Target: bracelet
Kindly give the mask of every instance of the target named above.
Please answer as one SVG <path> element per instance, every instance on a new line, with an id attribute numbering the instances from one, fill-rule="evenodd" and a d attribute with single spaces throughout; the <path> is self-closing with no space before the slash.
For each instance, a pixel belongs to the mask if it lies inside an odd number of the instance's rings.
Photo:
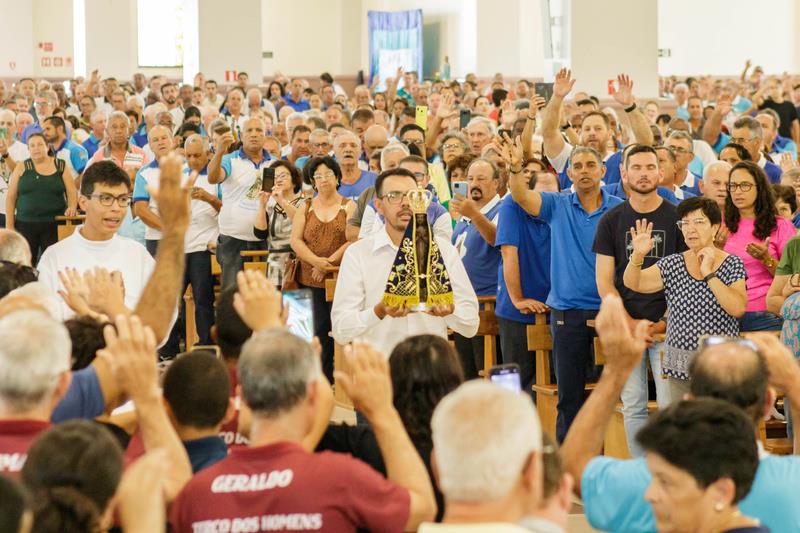
<path id="1" fill-rule="evenodd" d="M 526 115 L 528 120 L 536 121 L 534 120 L 536 120 L 536 116 L 534 115 L 535 116 Z"/>
<path id="2" fill-rule="evenodd" d="M 520 167 L 520 168 L 516 170 L 512 168 L 510 168 L 511 173 L 516 174 L 518 174 L 522 172 L 522 167 Z"/>
<path id="3" fill-rule="evenodd" d="M 716 271 L 714 272 L 712 272 L 703 278 L 703 281 L 707 283 L 708 282 L 712 279 L 716 278 L 717 276 Z"/>
<path id="4" fill-rule="evenodd" d="M 565 131 L 570 128 L 571 128 L 571 124 L 566 124 L 568 125 L 561 126 L 561 130 L 564 131 Z"/>
<path id="5" fill-rule="evenodd" d="M 767 258 L 761 262 L 768 268 L 771 268 L 775 266 L 776 266 L 777 262 L 775 258 L 770 255 L 767 255 Z"/>
<path id="6" fill-rule="evenodd" d="M 624 109 L 625 113 L 629 113 L 635 110 L 637 107 L 636 103 L 635 102 L 629 107 Z"/>
<path id="7" fill-rule="evenodd" d="M 629 259 L 629 263 L 633 266 L 636 267 L 640 267 L 642 266 L 644 262 L 644 258 L 639 262 L 638 263 L 633 260 L 633 255 L 631 255 Z"/>

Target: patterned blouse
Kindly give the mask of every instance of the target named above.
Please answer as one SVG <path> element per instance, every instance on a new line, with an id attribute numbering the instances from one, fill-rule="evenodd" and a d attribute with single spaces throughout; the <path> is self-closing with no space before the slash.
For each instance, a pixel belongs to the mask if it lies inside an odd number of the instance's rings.
<path id="1" fill-rule="evenodd" d="M 679 253 L 662 258 L 656 264 L 661 271 L 668 311 L 665 351 L 662 367 L 663 372 L 668 376 L 679 379 L 689 379 L 688 370 L 689 363 L 698 346 L 700 337 L 706 335 L 738 336 L 739 332 L 739 323 L 737 318 L 730 315 L 722 308 L 706 281 L 696 279 L 689 274 L 683 254 Z M 743 261 L 737 256 L 728 254 L 716 271 L 717 277 L 727 286 L 747 277 Z"/>

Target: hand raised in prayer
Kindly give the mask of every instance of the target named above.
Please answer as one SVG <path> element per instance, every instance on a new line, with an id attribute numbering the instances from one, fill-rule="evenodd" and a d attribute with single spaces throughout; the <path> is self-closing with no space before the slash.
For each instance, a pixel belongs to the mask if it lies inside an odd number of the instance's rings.
<path id="1" fill-rule="evenodd" d="M 631 244 L 633 248 L 632 255 L 636 255 L 643 259 L 650 251 L 655 243 L 652 237 L 653 223 L 648 223 L 646 219 L 640 219 L 636 221 L 635 227 L 630 227 L 631 239 Z"/>
<path id="2" fill-rule="evenodd" d="M 576 81 L 576 80 L 571 77 L 571 71 L 566 68 L 561 68 L 555 77 L 553 87 L 553 96 L 555 96 L 562 99 L 567 96 L 572 89 Z"/>
<path id="3" fill-rule="evenodd" d="M 159 160 L 159 166 L 160 172 L 158 189 L 148 186 L 148 191 L 155 201 L 157 205 L 162 223 L 163 230 L 165 234 L 170 232 L 183 236 L 188 228 L 191 218 L 190 198 L 191 192 L 198 175 L 197 171 L 192 172 L 187 182 L 182 187 L 181 183 L 183 176 L 183 158 L 173 152 L 171 152 Z"/>
<path id="4" fill-rule="evenodd" d="M 620 297 L 614 294 L 609 294 L 604 297 L 595 320 L 595 328 L 603 348 L 603 352 L 606 358 L 605 371 L 627 375 L 641 360 L 644 351 L 648 344 L 647 340 L 649 333 L 650 322 L 646 320 L 641 320 L 636 323 L 635 328 L 631 328 L 631 324 Z"/>
<path id="5" fill-rule="evenodd" d="M 353 402 L 355 408 L 365 414 L 369 420 L 373 420 L 393 409 L 393 397 L 392 386 L 387 357 L 364 341 L 356 340 L 344 348 L 344 353 L 348 371 L 334 371 L 337 386 L 341 386 Z"/>
<path id="6" fill-rule="evenodd" d="M 613 98 L 621 105 L 625 108 L 627 108 L 636 103 L 632 93 L 633 83 L 631 79 L 625 74 L 619 74 L 617 77 L 617 89 L 612 89 L 611 93 Z"/>
<path id="7" fill-rule="evenodd" d="M 121 389 L 136 403 L 140 399 L 145 400 L 161 397 L 158 389 L 157 344 L 155 335 L 150 327 L 144 326 L 138 316 L 129 316 L 119 315 L 114 321 L 116 328 L 108 324 L 104 329 L 104 336 L 106 343 L 106 347 L 98 352 L 98 356 L 102 357 L 108 364 L 118 381 Z"/>
<path id="8" fill-rule="evenodd" d="M 104 314 L 109 317 L 113 317 L 122 314 L 130 314 L 130 310 L 127 309 L 124 302 L 124 282 L 121 273 L 117 271 L 110 272 L 101 267 L 97 267 L 92 271 L 86 271 L 84 274 L 84 280 L 89 291 L 88 302 L 93 311 Z"/>
<path id="9" fill-rule="evenodd" d="M 234 308 L 246 325 L 255 332 L 261 330 L 284 326 L 288 317 L 288 308 L 282 309 L 282 295 L 269 280 L 260 272 L 253 270 L 244 270 L 237 273 L 237 292 L 234 296 Z"/>
<path id="10" fill-rule="evenodd" d="M 79 316 L 95 316 L 88 303 L 89 297 L 89 289 L 83 278 L 75 268 L 68 267 L 64 270 L 59 272 L 58 274 L 64 288 L 57 291 L 66 304 Z"/>

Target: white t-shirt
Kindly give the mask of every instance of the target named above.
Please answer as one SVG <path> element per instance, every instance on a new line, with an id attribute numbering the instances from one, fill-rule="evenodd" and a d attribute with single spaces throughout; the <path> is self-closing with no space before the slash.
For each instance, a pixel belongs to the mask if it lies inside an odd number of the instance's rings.
<path id="1" fill-rule="evenodd" d="M 38 265 L 39 280 L 54 291 L 64 289 L 57 273 L 69 267 L 77 269 L 81 273 L 100 266 L 110 271 L 119 271 L 122 275 L 125 288 L 125 306 L 132 310 L 136 307 L 146 284 L 154 270 L 155 262 L 143 245 L 135 241 L 117 235 L 106 241 L 90 241 L 84 238 L 81 233 L 83 225 L 76 229 L 72 235 L 47 248 L 43 254 Z M 63 301 L 61 304 L 62 320 L 66 320 L 75 314 Z"/>
<path id="2" fill-rule="evenodd" d="M 221 184 L 222 199 L 223 203 L 219 216 L 219 234 L 247 241 L 258 241 L 253 232 L 253 224 L 259 204 L 259 193 L 261 189 L 262 177 L 262 169 L 269 166 L 271 157 L 266 150 L 262 151 L 262 159 L 257 165 L 240 150 L 224 155 L 221 162 L 221 167 L 225 177 Z"/>
<path id="3" fill-rule="evenodd" d="M 199 252 L 208 250 L 209 243 L 216 242 L 219 234 L 218 221 L 218 213 L 214 207 L 202 200 L 191 199 L 191 221 L 186 233 L 185 244 L 185 253 Z M 207 173 L 198 175 L 194 186 L 200 188 L 215 197 L 220 198 L 220 189 L 217 185 L 209 183 Z M 186 167 L 183 172 L 188 176 L 190 168 Z"/>

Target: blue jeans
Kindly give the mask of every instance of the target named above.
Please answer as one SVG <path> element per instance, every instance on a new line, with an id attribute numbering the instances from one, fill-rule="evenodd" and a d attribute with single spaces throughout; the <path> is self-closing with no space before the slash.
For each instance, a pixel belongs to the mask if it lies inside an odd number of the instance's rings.
<path id="1" fill-rule="evenodd" d="M 639 366 L 633 370 L 622 391 L 621 396 L 623 406 L 622 411 L 627 442 L 630 453 L 634 459 L 643 456 L 643 451 L 634 438 L 638 432 L 648 422 L 648 387 L 647 370 L 648 360 L 654 378 L 656 389 L 656 398 L 659 409 L 667 407 L 670 402 L 668 382 L 661 374 L 661 364 L 660 353 L 663 347 L 663 343 L 658 343 L 652 347 L 647 349 Z"/>
<path id="2" fill-rule="evenodd" d="M 763 311 L 761 312 L 747 312 L 739 319 L 740 331 L 744 332 L 759 331 L 768 331 L 781 330 L 783 322 L 782 318 L 770 312 Z"/>
<path id="3" fill-rule="evenodd" d="M 560 311 L 553 309 L 551 313 L 550 327 L 553 340 L 553 355 L 558 388 L 558 398 L 556 428 L 556 438 L 559 443 L 563 441 L 573 421 L 584 402 L 587 375 L 595 376 L 597 370 L 593 360 L 593 339 L 596 335 L 594 328 L 587 326 L 586 321 L 596 318 L 597 310 L 584 310 L 576 309 Z"/>
<path id="4" fill-rule="evenodd" d="M 266 245 L 264 241 L 260 240 L 256 241 L 248 241 L 224 235 L 219 235 L 218 244 L 216 255 L 222 270 L 221 279 L 221 290 L 224 290 L 232 286 L 236 286 L 236 277 L 239 271 L 243 269 L 244 261 L 240 252 L 247 250 L 261 250 L 266 249 Z"/>

